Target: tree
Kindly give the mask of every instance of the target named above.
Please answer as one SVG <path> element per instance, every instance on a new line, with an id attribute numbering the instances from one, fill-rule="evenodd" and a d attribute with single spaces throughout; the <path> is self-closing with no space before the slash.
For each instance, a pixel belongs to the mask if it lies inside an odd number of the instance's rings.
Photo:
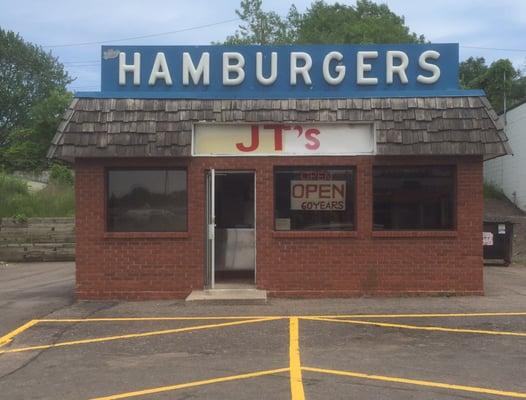
<path id="1" fill-rule="evenodd" d="M 30 109 L 25 122 L 23 126 L 11 128 L 7 137 L 7 141 L 8 145 L 2 151 L 0 162 L 6 167 L 11 170 L 37 170 L 46 167 L 48 162 L 46 158 L 47 151 L 58 126 L 61 120 L 63 112 L 72 99 L 72 94 L 64 91 L 54 90 L 47 97 L 34 104 Z"/>
<path id="2" fill-rule="evenodd" d="M 467 89 L 483 89 L 487 97 L 497 112 L 504 111 L 504 97 L 506 96 L 507 102 L 507 106 L 510 107 L 526 99 L 526 79 L 519 70 L 515 69 L 509 59 L 500 59 L 495 61 L 488 67 L 483 57 L 476 58 L 471 57 L 460 63 L 459 69 L 461 86 Z"/>
<path id="3" fill-rule="evenodd" d="M 474 85 L 476 80 L 486 72 L 488 68 L 485 60 L 483 57 L 479 57 L 475 58 L 471 57 L 466 60 L 460 63 L 459 67 L 460 83 L 462 87 L 466 88 L 470 88 Z"/>
<path id="4" fill-rule="evenodd" d="M 10 132 L 13 128 L 24 128 L 29 121 L 31 108 L 48 97 L 54 90 L 65 94 L 67 86 L 72 80 L 64 70 L 63 66 L 51 53 L 47 53 L 37 46 L 24 41 L 18 34 L 0 29 L 0 149 L 8 144 L 8 139 L 12 136 Z"/>
<path id="5" fill-rule="evenodd" d="M 293 4 L 290 9 L 287 18 L 282 18 L 276 13 L 272 11 L 266 12 L 262 10 L 262 0 L 242 0 L 240 4 L 240 8 L 235 11 L 243 22 L 232 36 L 227 37 L 225 44 L 233 44 L 237 45 L 244 44 L 283 44 L 295 42 L 296 29 L 294 22 L 299 20 L 299 13 Z"/>
<path id="6" fill-rule="evenodd" d="M 405 24 L 404 16 L 399 16 L 392 12 L 386 4 L 377 4 L 369 0 L 358 0 L 355 7 L 338 3 L 331 5 L 326 4 L 323 0 L 318 0 L 312 4 L 302 17 L 297 36 L 297 42 L 302 43 L 352 43 L 357 44 L 380 43 L 422 43 L 426 40 L 423 35 L 413 34 Z"/>
<path id="7" fill-rule="evenodd" d="M 390 11 L 387 5 L 378 5 L 369 0 L 358 0 L 356 7 L 337 3 L 330 5 L 321 0 L 314 2 L 306 12 L 302 14 L 292 4 L 287 15 L 284 19 L 273 11 L 265 12 L 262 8 L 262 0 L 242 0 L 236 13 L 243 22 L 232 36 L 227 37 L 225 44 L 252 44 L 333 43 L 419 43 L 426 41 L 424 37 L 411 33 L 403 18 Z"/>

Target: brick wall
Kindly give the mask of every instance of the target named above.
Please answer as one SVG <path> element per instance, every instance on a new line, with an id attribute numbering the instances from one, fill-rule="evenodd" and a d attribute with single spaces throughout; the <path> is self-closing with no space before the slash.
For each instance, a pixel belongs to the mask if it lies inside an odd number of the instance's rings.
<path id="1" fill-rule="evenodd" d="M 270 295 L 314 297 L 333 296 L 432 294 L 483 294 L 481 237 L 483 208 L 482 187 L 482 159 L 478 157 L 393 158 L 385 157 L 255 157 L 251 158 L 217 157 L 170 160 L 121 159 L 117 160 L 76 160 L 77 292 L 79 298 L 90 299 L 114 298 L 143 299 L 184 298 L 191 290 L 203 288 L 204 264 L 204 245 L 205 169 L 212 168 L 219 170 L 252 170 L 256 172 L 256 193 L 257 287 L 268 290 Z M 372 168 L 373 164 L 408 165 L 457 164 L 457 230 L 448 232 L 372 232 Z M 177 166 L 188 165 L 188 232 L 155 234 L 105 233 L 105 166 Z M 351 232 L 273 232 L 273 168 L 279 166 L 356 166 L 357 231 Z"/>

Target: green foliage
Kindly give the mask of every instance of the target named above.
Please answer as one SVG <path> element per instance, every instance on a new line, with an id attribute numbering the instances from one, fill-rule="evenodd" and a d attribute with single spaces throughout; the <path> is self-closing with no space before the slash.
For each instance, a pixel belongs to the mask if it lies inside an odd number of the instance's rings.
<path id="1" fill-rule="evenodd" d="M 21 169 L 30 170 L 43 167 L 46 163 L 45 154 L 58 125 L 61 116 L 67 105 L 71 100 L 71 94 L 67 92 L 66 87 L 72 80 L 64 70 L 63 65 L 54 57 L 37 46 L 24 41 L 18 34 L 0 29 L 0 164 L 9 169 Z"/>
<path id="2" fill-rule="evenodd" d="M 24 41 L 18 34 L 0 29 L 0 146 L 5 143 L 8 131 L 15 126 L 24 126 L 30 111 L 34 105 L 48 97 L 55 89 L 65 93 L 66 87 L 72 80 L 64 70 L 63 66 L 51 53 L 47 53 L 40 47 Z"/>
<path id="3" fill-rule="evenodd" d="M 488 68 L 485 61 L 484 57 L 479 57 L 475 58 L 471 57 L 466 60 L 461 62 L 459 66 L 460 83 L 463 88 L 470 88 L 474 85 L 476 80 L 486 72 Z"/>
<path id="4" fill-rule="evenodd" d="M 483 194 L 484 198 L 505 199 L 506 199 L 506 197 L 502 190 L 493 184 L 484 182 L 483 187 Z"/>
<path id="5" fill-rule="evenodd" d="M 27 183 L 20 179 L 11 176 L 4 173 L 0 172 L 0 192 L 4 195 L 0 197 L 0 201 L 8 196 L 27 195 L 29 191 Z"/>
<path id="6" fill-rule="evenodd" d="M 12 217 L 18 220 L 23 221 L 31 217 L 53 217 L 70 216 L 74 215 L 74 191 L 72 185 L 61 185 L 56 183 L 52 183 L 42 190 L 35 192 L 29 191 L 26 183 L 19 179 L 8 175 L 4 173 L 0 173 L 0 206 L 0 218 L 8 217 Z"/>
<path id="7" fill-rule="evenodd" d="M 40 166 L 41 168 L 42 158 L 41 154 L 43 150 L 40 145 L 32 140 L 32 130 L 25 128 L 13 129 L 9 134 L 9 146 L 2 149 L 1 157 L 1 161 L 5 168 L 12 170 L 37 170 Z"/>
<path id="8" fill-rule="evenodd" d="M 481 57 L 477 58 L 470 57 L 470 58 L 460 63 L 459 69 L 460 75 L 460 82 L 463 87 L 469 89 L 483 89 L 491 103 L 497 112 L 503 111 L 504 107 L 504 95 L 506 95 L 507 101 L 507 106 L 510 107 L 526 99 L 526 77 L 523 77 L 520 71 L 515 69 L 509 59 L 500 59 L 494 62 L 489 67 L 486 63 L 485 59 Z"/>
<path id="9" fill-rule="evenodd" d="M 46 167 L 48 162 L 46 155 L 48 149 L 52 138 L 61 119 L 63 111 L 71 101 L 73 96 L 70 93 L 53 90 L 48 97 L 34 104 L 30 110 L 25 123 L 25 127 L 17 127 L 12 129 L 7 136 L 6 147 L 0 149 L 0 162 L 6 168 L 10 170 L 37 170 Z"/>
<path id="10" fill-rule="evenodd" d="M 262 10 L 262 0 L 241 0 L 240 9 L 236 9 L 236 13 L 243 22 L 243 23 L 233 35 L 227 37 L 225 44 L 237 45 L 252 44 L 284 44 L 291 43 L 295 41 L 296 28 L 293 22 L 298 20 L 299 14 L 293 4 L 286 19 L 282 18 L 276 13 L 272 11 L 266 12 Z"/>
<path id="11" fill-rule="evenodd" d="M 377 43 L 423 43 L 425 40 L 424 36 L 412 33 L 406 25 L 403 16 L 399 16 L 392 12 L 386 4 L 377 4 L 368 0 L 358 0 L 355 6 L 337 3 L 330 5 L 321 0 L 315 1 L 302 17 L 297 37 L 299 43 L 345 43 L 362 44 Z"/>
<path id="12" fill-rule="evenodd" d="M 27 222 L 28 217 L 25 214 L 21 213 L 13 216 L 16 222 L 21 223 Z"/>
<path id="13" fill-rule="evenodd" d="M 405 24 L 404 18 L 395 14 L 384 4 L 379 5 L 369 0 L 358 0 L 355 7 L 348 5 L 337 3 L 329 5 L 322 0 L 315 1 L 305 13 L 299 13 L 293 4 L 289 10 L 287 17 L 283 18 L 273 11 L 262 11 L 262 0 L 241 0 L 240 7 L 235 13 L 244 21 L 233 35 L 227 37 L 225 44 L 281 44 L 306 43 L 420 43 L 425 41 L 424 37 L 411 32 Z"/>
<path id="14" fill-rule="evenodd" d="M 63 165 L 55 163 L 52 166 L 50 170 L 50 180 L 52 183 L 64 186 L 72 186 L 74 183 L 74 179 L 72 171 L 67 167 Z"/>

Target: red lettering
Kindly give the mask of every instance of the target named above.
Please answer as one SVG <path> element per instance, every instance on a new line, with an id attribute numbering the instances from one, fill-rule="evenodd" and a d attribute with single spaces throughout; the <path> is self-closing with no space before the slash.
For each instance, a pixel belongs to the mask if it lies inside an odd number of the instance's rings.
<path id="1" fill-rule="evenodd" d="M 331 194 L 330 196 L 331 190 L 331 185 L 327 184 L 320 184 L 319 187 L 319 197 L 322 198 L 328 199 L 331 198 Z"/>
<path id="2" fill-rule="evenodd" d="M 303 128 L 301 126 L 297 125 L 292 128 L 297 131 L 298 131 L 297 137 L 299 138 L 301 135 L 303 131 Z"/>
<path id="3" fill-rule="evenodd" d="M 292 188 L 292 197 L 295 198 L 302 198 L 304 194 L 304 186 L 301 184 L 294 184 Z M 299 188 L 299 194 L 297 190 L 297 188 Z"/>
<path id="4" fill-rule="evenodd" d="M 338 184 L 333 184 L 332 191 L 332 197 L 335 198 L 336 198 L 336 194 L 340 194 L 338 195 L 342 198 L 345 198 L 345 184 L 341 184 L 337 185 Z"/>
<path id="5" fill-rule="evenodd" d="M 320 142 L 318 138 L 317 137 L 320 133 L 319 129 L 313 128 L 309 128 L 305 133 L 305 137 L 308 142 L 310 142 L 305 145 L 305 147 L 310 150 L 315 150 L 319 148 L 320 146 Z"/>
<path id="6" fill-rule="evenodd" d="M 276 151 L 282 151 L 283 149 L 283 131 L 286 130 L 290 130 L 291 128 L 290 126 L 286 125 L 264 125 L 263 128 L 266 129 L 270 129 L 274 130 L 274 147 Z"/>
<path id="7" fill-rule="evenodd" d="M 306 198 L 308 199 L 310 194 L 317 193 L 318 189 L 318 185 L 314 184 L 307 184 L 306 187 Z"/>
<path id="8" fill-rule="evenodd" d="M 257 125 L 252 125 L 251 128 L 251 142 L 250 146 L 246 146 L 242 143 L 236 143 L 236 146 L 239 151 L 246 152 L 251 152 L 257 149 L 259 145 L 259 129 Z"/>

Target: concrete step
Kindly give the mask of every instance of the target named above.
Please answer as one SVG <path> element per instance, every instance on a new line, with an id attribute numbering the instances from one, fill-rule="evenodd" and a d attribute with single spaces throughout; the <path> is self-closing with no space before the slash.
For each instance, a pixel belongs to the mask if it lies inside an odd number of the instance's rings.
<path id="1" fill-rule="evenodd" d="M 253 288 L 233 289 L 229 288 L 230 289 L 214 289 L 196 290 L 192 291 L 186 299 L 187 302 L 195 302 L 225 304 L 225 303 L 242 304 L 263 304 L 267 302 L 267 291 Z"/>

